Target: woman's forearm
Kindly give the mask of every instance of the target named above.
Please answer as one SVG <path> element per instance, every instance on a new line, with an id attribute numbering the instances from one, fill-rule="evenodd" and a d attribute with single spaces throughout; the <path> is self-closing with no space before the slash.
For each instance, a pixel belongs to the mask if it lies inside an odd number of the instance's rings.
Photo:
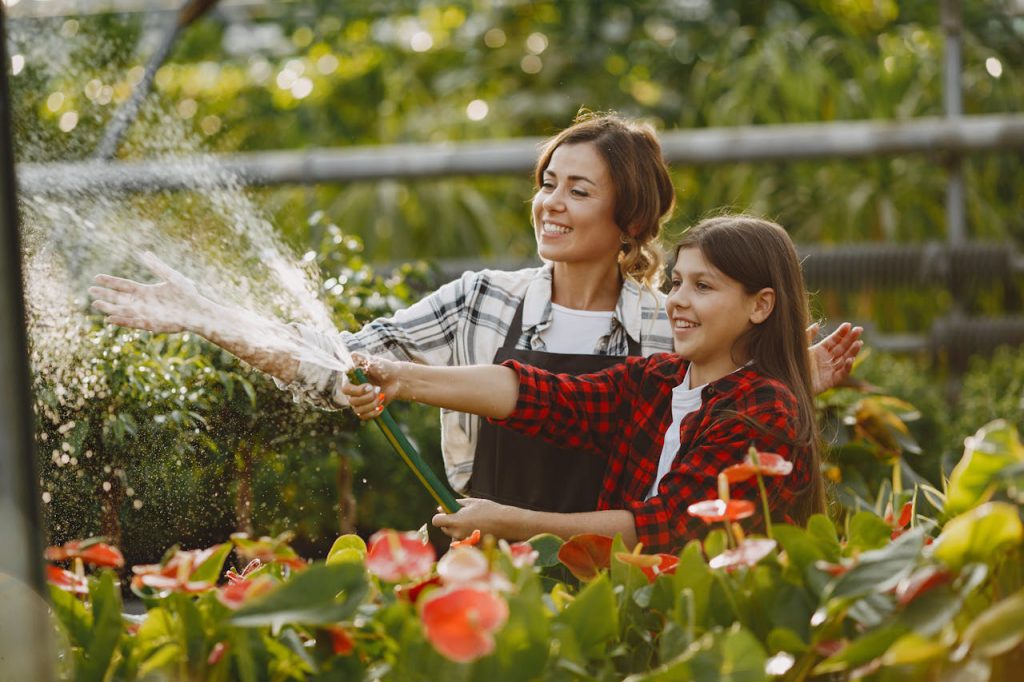
<path id="1" fill-rule="evenodd" d="M 462 412 L 466 412 L 490 418 L 503 419 L 511 415 L 518 401 L 519 383 L 516 371 L 500 365 L 480 365 L 457 367 L 438 367 L 407 363 L 399 363 L 401 367 L 397 398 L 414 401 Z"/>
<path id="2" fill-rule="evenodd" d="M 627 548 L 631 549 L 638 543 L 633 514 L 625 510 L 609 510 L 588 512 L 566 513 L 543 512 L 510 507 L 503 517 L 504 526 L 500 535 L 510 540 L 526 540 L 540 533 L 551 533 L 565 539 L 583 533 L 591 533 L 613 537 L 620 533 Z"/>

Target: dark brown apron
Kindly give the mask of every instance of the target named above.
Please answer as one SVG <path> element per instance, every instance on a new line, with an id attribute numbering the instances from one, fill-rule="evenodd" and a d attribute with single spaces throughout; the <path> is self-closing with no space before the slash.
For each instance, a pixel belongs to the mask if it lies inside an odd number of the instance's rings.
<path id="1" fill-rule="evenodd" d="M 555 512 L 595 511 L 608 461 L 595 453 L 560 447 L 538 438 L 532 438 L 482 420 L 469 485 L 470 495 L 532 510 Z M 585 374 L 599 371 L 623 361 L 623 356 L 552 353 L 514 348 L 522 332 L 523 303 L 520 302 L 503 344 L 497 351 L 494 360 L 495 364 L 511 359 L 556 373 Z M 641 355 L 640 344 L 629 338 L 628 351 L 630 355 Z"/>

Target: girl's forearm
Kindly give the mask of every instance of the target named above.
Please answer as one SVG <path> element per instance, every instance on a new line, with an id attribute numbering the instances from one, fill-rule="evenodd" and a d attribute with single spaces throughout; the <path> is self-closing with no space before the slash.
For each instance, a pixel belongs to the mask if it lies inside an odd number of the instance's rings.
<path id="1" fill-rule="evenodd" d="M 507 512 L 503 514 L 503 525 L 501 536 L 511 540 L 526 540 L 540 533 L 551 533 L 565 539 L 585 532 L 613 537 L 620 533 L 627 548 L 631 549 L 638 543 L 633 514 L 626 510 L 611 510 L 571 513 L 542 512 L 513 507 L 509 507 Z"/>
<path id="2" fill-rule="evenodd" d="M 519 380 L 514 370 L 500 365 L 479 365 L 456 367 L 441 367 L 421 365 L 412 363 L 401 363 L 397 398 L 409 400 L 489 418 L 504 419 L 511 415 L 517 403 L 519 390 Z"/>

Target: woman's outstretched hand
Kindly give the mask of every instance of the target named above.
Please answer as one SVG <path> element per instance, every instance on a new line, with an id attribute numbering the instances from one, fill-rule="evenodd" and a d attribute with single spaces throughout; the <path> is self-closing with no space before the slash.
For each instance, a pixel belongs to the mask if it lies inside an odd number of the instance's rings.
<path id="1" fill-rule="evenodd" d="M 89 288 L 89 294 L 95 299 L 91 306 L 106 315 L 105 321 L 111 324 L 157 332 L 202 331 L 195 328 L 200 325 L 209 301 L 199 294 L 195 284 L 183 274 L 175 270 L 148 251 L 142 254 L 142 261 L 161 281 L 154 284 L 145 284 L 131 280 L 104 274 L 96 275 L 95 280 L 97 285 Z"/>
<path id="2" fill-rule="evenodd" d="M 862 327 L 854 327 L 849 323 L 843 323 L 831 334 L 818 343 L 810 346 L 812 387 L 815 396 L 840 384 L 849 376 L 855 359 L 863 345 L 860 336 L 863 331 Z M 817 333 L 819 326 L 816 322 L 807 329 L 808 339 L 812 340 Z"/>
<path id="3" fill-rule="evenodd" d="M 394 400 L 398 396 L 401 363 L 394 362 L 376 357 L 369 358 L 358 354 L 353 354 L 352 358 L 356 366 L 364 371 L 369 383 L 357 385 L 346 381 L 341 390 L 347 396 L 350 405 L 360 419 L 365 420 L 372 419 L 380 415 L 386 405 Z"/>

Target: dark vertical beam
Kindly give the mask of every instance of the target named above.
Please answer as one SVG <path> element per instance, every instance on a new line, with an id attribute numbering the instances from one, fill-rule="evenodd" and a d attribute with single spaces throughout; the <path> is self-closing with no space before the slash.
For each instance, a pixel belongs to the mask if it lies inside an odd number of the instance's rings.
<path id="1" fill-rule="evenodd" d="M 0 677 L 6 679 L 51 680 L 50 623 L 41 594 L 43 587 L 41 559 L 42 536 L 39 521 L 39 499 L 32 432 L 32 401 L 29 375 L 15 181 L 9 82 L 9 58 L 7 52 L 4 12 L 0 6 L 0 389 L 4 393 L 0 399 L 0 601 Z"/>

